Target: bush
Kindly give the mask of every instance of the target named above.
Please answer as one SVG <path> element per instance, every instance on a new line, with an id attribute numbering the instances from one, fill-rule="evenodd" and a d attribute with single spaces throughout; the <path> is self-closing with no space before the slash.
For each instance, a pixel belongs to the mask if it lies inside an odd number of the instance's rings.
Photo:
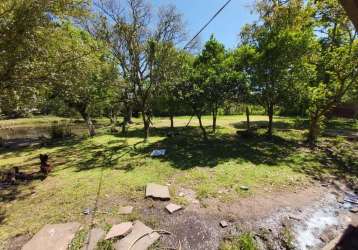
<path id="1" fill-rule="evenodd" d="M 62 139 L 66 138 L 71 137 L 72 133 L 71 132 L 71 128 L 69 123 L 67 122 L 60 122 L 56 121 L 52 123 L 50 131 L 50 135 L 52 139 Z"/>

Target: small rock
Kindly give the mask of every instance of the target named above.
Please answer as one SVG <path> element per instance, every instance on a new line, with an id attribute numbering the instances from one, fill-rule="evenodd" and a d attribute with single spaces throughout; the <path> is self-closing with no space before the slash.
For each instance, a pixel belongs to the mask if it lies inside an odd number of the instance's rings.
<path id="1" fill-rule="evenodd" d="M 131 222 L 126 222 L 116 225 L 114 225 L 107 234 L 105 238 L 107 240 L 112 238 L 126 235 L 130 232 L 132 231 L 133 227 L 133 223 Z"/>
<path id="2" fill-rule="evenodd" d="M 358 207 L 354 207 L 350 209 L 350 212 L 354 213 L 358 213 Z"/>
<path id="3" fill-rule="evenodd" d="M 341 197 L 337 197 L 337 202 L 341 204 L 343 204 L 345 202 L 343 197 L 339 196 Z"/>
<path id="4" fill-rule="evenodd" d="M 293 220 L 300 221 L 301 219 L 295 216 L 291 215 L 290 214 L 289 219 Z"/>
<path id="5" fill-rule="evenodd" d="M 220 220 L 220 225 L 222 228 L 226 228 L 228 225 L 227 221 L 223 220 L 221 222 Z"/>
<path id="6" fill-rule="evenodd" d="M 184 197 L 186 195 L 182 192 L 181 192 L 177 195 L 180 197 Z"/>
<path id="7" fill-rule="evenodd" d="M 173 213 L 183 208 L 182 207 L 182 206 L 171 203 L 167 205 L 166 208 L 168 212 L 172 214 Z"/>
<path id="8" fill-rule="evenodd" d="M 124 207 L 120 207 L 118 213 L 122 215 L 124 215 L 131 214 L 133 210 L 133 207 L 131 206 L 126 206 Z"/>
<path id="9" fill-rule="evenodd" d="M 240 186 L 240 189 L 245 191 L 249 190 L 249 187 L 245 186 Z"/>

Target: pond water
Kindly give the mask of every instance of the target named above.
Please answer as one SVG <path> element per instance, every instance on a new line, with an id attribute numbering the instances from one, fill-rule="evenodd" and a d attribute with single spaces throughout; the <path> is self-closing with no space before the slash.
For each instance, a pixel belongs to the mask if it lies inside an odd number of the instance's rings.
<path id="1" fill-rule="evenodd" d="M 26 139 L 35 139 L 43 137 L 49 138 L 51 133 L 51 125 L 43 125 L 39 126 L 19 126 L 3 128 L 0 128 L 0 137 L 4 140 Z M 87 133 L 87 129 L 85 125 L 79 124 L 73 124 L 75 125 L 70 125 L 71 132 L 75 135 L 82 135 L 86 133 Z"/>

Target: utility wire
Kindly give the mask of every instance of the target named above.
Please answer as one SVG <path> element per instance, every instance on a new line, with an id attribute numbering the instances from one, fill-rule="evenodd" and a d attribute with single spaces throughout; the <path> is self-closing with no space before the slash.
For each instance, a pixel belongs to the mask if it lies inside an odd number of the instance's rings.
<path id="1" fill-rule="evenodd" d="M 232 0 L 228 0 L 215 14 L 199 31 L 184 47 L 184 50 L 188 49 L 190 44 L 194 41 L 205 28 L 220 14 L 224 9 Z"/>

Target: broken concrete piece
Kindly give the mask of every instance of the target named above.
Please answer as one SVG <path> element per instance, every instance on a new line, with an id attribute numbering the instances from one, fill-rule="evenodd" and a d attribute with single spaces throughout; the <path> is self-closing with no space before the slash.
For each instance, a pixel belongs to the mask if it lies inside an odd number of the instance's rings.
<path id="1" fill-rule="evenodd" d="M 172 214 L 173 213 L 183 208 L 182 207 L 182 206 L 171 203 L 167 205 L 166 208 L 168 212 Z"/>
<path id="2" fill-rule="evenodd" d="M 146 197 L 159 198 L 157 199 L 165 200 L 169 200 L 170 198 L 169 190 L 167 186 L 158 185 L 158 184 L 151 183 L 146 185 Z"/>
<path id="3" fill-rule="evenodd" d="M 165 149 L 162 149 L 158 150 L 153 150 L 151 154 L 149 155 L 153 157 L 164 156 L 166 152 L 166 151 Z"/>
<path id="4" fill-rule="evenodd" d="M 80 227 L 79 223 L 74 222 L 72 223 L 60 224 L 46 225 L 28 242 L 22 247 L 22 250 L 49 250 L 47 249 L 56 250 L 62 250 L 67 249 L 69 245 L 73 239 L 76 233 Z"/>
<path id="5" fill-rule="evenodd" d="M 249 187 L 245 186 L 240 186 L 240 189 L 245 191 L 249 190 Z"/>
<path id="6" fill-rule="evenodd" d="M 160 236 L 157 232 L 153 232 L 153 230 L 145 225 L 141 222 L 139 221 L 135 221 L 134 223 L 132 232 L 128 235 L 122 239 L 117 242 L 114 246 L 116 250 L 128 250 L 126 249 L 135 250 L 144 250 L 149 248 L 154 242 L 158 240 Z"/>
<path id="7" fill-rule="evenodd" d="M 107 240 L 116 237 L 124 236 L 131 232 L 131 231 L 133 228 L 133 223 L 131 222 L 126 222 L 116 225 L 112 226 L 112 227 L 108 233 L 107 234 L 105 238 Z"/>
<path id="8" fill-rule="evenodd" d="M 127 206 L 123 207 L 120 207 L 118 213 L 124 215 L 131 214 L 133 210 L 133 207 L 131 206 Z"/>
<path id="9" fill-rule="evenodd" d="M 220 223 L 220 226 L 224 228 L 226 228 L 228 225 L 228 223 L 224 220 L 223 219 Z"/>
<path id="10" fill-rule="evenodd" d="M 97 243 L 104 238 L 105 234 L 105 231 L 100 228 L 93 228 L 89 233 L 87 241 L 85 245 L 82 249 L 83 250 L 95 250 L 97 246 Z"/>

